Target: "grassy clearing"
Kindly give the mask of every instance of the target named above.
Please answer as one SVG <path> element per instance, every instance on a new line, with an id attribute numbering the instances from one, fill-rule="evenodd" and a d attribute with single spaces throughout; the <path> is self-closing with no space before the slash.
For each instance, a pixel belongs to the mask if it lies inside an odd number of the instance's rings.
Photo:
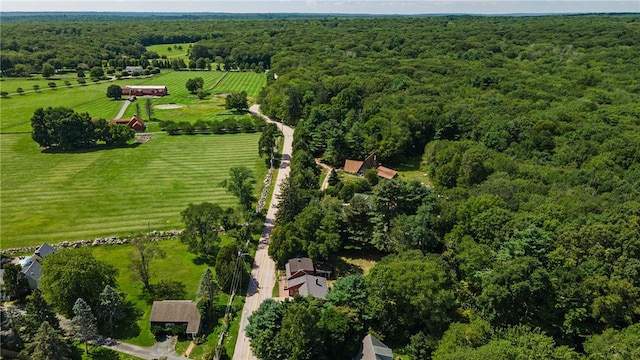
<path id="1" fill-rule="evenodd" d="M 347 250 L 343 250 L 337 254 L 333 262 L 336 274 L 332 274 L 332 277 L 337 278 L 353 274 L 360 274 L 367 275 L 370 271 L 382 258 L 385 255 L 375 250 L 360 250 L 351 249 Z"/>
<path id="2" fill-rule="evenodd" d="M 163 44 L 147 46 L 146 49 L 148 51 L 156 52 L 160 57 L 165 56 L 169 59 L 184 59 L 186 63 L 188 60 L 187 52 L 191 43 L 178 43 L 174 44 Z M 178 50 L 177 46 L 181 46 L 183 48 Z"/>
<path id="3" fill-rule="evenodd" d="M 225 78 L 213 89 L 213 93 L 237 93 L 243 91 L 247 92 L 248 97 L 255 98 L 266 85 L 266 75 L 252 72 L 229 72 Z"/>
<path id="4" fill-rule="evenodd" d="M 66 240 L 89 239 L 101 236 L 125 236 L 150 229 L 165 230 L 183 228 L 179 213 L 190 203 L 209 201 L 225 206 L 236 206 L 237 200 L 218 184 L 228 176 L 229 167 L 244 165 L 252 169 L 257 178 L 256 195 L 266 173 L 263 161 L 257 155 L 256 146 L 259 134 L 170 136 L 166 134 L 158 134 L 141 146 L 72 153 L 43 153 L 27 134 L 0 134 L 0 150 L 1 202 L 0 225 L 2 229 L 2 248 L 36 245 L 44 241 L 53 243 Z"/>
<path id="5" fill-rule="evenodd" d="M 14 95 L 9 98 L 0 100 L 0 131 L 4 132 L 23 131 L 31 131 L 30 119 L 37 108 L 44 107 L 64 107 L 71 108 L 78 112 L 87 112 L 93 117 L 100 117 L 108 119 L 114 118 L 122 106 L 122 102 L 114 101 L 106 97 L 106 89 L 112 82 L 104 82 L 102 83 L 68 88 L 63 85 L 54 90 L 50 90 L 45 86 L 39 93 L 31 92 L 20 95 Z"/>
<path id="6" fill-rule="evenodd" d="M 16 93 L 19 87 L 25 91 L 32 91 L 34 85 L 39 85 L 42 90 L 48 88 L 48 82 L 55 82 L 58 88 L 65 86 L 63 82 L 67 81 L 74 85 L 77 84 L 77 73 L 73 72 L 71 73 L 67 73 L 59 74 L 48 79 L 44 78 L 40 75 L 36 75 L 29 78 L 0 78 L 0 90 L 5 91 L 11 94 Z M 85 79 L 89 82 L 90 82 L 90 79 Z"/>
<path id="7" fill-rule="evenodd" d="M 93 255 L 98 259 L 106 262 L 119 269 L 118 284 L 119 291 L 125 293 L 128 300 L 132 301 L 144 314 L 138 322 L 138 329 L 136 333 L 128 334 L 120 340 L 142 346 L 151 346 L 156 342 L 150 331 L 149 317 L 152 305 L 144 298 L 141 283 L 131 278 L 129 269 L 131 246 L 114 246 L 93 247 Z M 152 283 L 165 279 L 182 282 L 185 286 L 187 300 L 194 300 L 201 276 L 209 266 L 205 264 L 199 264 L 194 254 L 189 253 L 186 246 L 176 239 L 157 243 L 167 254 L 166 259 L 157 259 L 153 261 L 151 269 L 153 273 Z M 215 348 L 222 328 L 222 314 L 229 299 L 228 295 L 224 293 L 219 293 L 217 301 L 220 317 L 217 328 L 204 330 L 208 333 L 207 340 L 204 344 L 196 346 L 191 353 L 191 358 L 201 358 L 204 353 Z M 232 354 L 239 328 L 240 312 L 245 297 L 237 296 L 234 300 L 233 309 L 237 311 L 237 315 L 232 318 L 228 337 L 224 344 L 228 354 Z M 190 340 L 180 338 L 175 350 L 180 354 L 189 346 Z M 232 238 L 223 236 L 222 245 L 234 242 Z"/>

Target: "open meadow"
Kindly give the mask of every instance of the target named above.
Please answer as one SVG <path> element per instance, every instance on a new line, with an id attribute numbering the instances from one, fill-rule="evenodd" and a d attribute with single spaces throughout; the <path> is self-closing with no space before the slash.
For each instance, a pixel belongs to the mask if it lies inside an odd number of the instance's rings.
<path id="1" fill-rule="evenodd" d="M 252 72 L 229 72 L 216 87 L 212 89 L 212 93 L 237 93 L 242 91 L 246 91 L 248 98 L 255 98 L 266 84 L 266 75 Z"/>
<path id="2" fill-rule="evenodd" d="M 61 153 L 48 153 L 41 150 L 28 134 L 0 134 L 2 211 L 0 215 L 3 248 L 36 245 L 44 241 L 52 243 L 67 240 L 90 239 L 101 236 L 124 236 L 150 229 L 165 230 L 183 228 L 179 213 L 190 203 L 215 202 L 223 206 L 235 206 L 237 200 L 218 184 L 227 177 L 230 167 L 244 165 L 255 171 L 258 188 L 266 171 L 257 153 L 258 134 L 170 136 L 162 133 L 154 135 L 148 143 L 132 147 Z"/>
<path id="3" fill-rule="evenodd" d="M 167 59 L 181 59 L 188 63 L 189 58 L 187 52 L 191 43 L 178 43 L 174 44 L 160 44 L 147 46 L 145 50 L 157 53 L 161 58 L 163 55 L 167 57 Z"/>

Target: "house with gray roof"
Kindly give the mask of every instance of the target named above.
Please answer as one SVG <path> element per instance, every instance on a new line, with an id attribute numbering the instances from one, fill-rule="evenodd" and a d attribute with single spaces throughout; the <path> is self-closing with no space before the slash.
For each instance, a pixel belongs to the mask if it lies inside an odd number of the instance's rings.
<path id="1" fill-rule="evenodd" d="M 309 275 L 306 274 L 287 281 L 287 288 L 288 294 L 292 297 L 296 295 L 307 296 L 312 296 L 316 298 L 325 299 L 328 291 L 327 279 L 321 276 Z"/>
<path id="2" fill-rule="evenodd" d="M 27 279 L 30 289 L 33 290 L 38 289 L 40 281 L 43 276 L 42 273 L 42 266 L 40 262 L 36 259 L 30 259 L 30 261 L 25 264 L 22 268 L 21 272 L 24 274 Z"/>
<path id="3" fill-rule="evenodd" d="M 28 281 L 30 290 L 36 290 L 39 286 L 40 281 L 42 277 L 42 266 L 40 262 L 42 260 L 48 256 L 56 252 L 56 249 L 52 246 L 46 243 L 44 243 L 35 250 L 33 255 L 21 260 L 20 264 L 22 268 L 21 272 L 24 274 Z"/>
<path id="4" fill-rule="evenodd" d="M 201 315 L 194 301 L 184 300 L 166 300 L 162 301 L 154 301 L 151 309 L 150 320 L 151 326 L 172 327 L 178 325 L 184 325 L 186 328 L 186 334 L 193 339 L 199 335 L 201 323 Z"/>
<path id="5" fill-rule="evenodd" d="M 369 333 L 363 340 L 359 351 L 353 358 L 353 360 L 393 360 L 393 354 L 392 350 L 374 336 Z"/>

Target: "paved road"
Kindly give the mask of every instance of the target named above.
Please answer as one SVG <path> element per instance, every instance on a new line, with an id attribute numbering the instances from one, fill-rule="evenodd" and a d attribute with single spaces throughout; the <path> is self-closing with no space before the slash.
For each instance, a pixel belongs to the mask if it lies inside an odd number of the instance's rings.
<path id="1" fill-rule="evenodd" d="M 129 100 L 125 100 L 122 107 L 121 108 L 119 112 L 116 116 L 115 119 L 122 119 L 123 116 L 128 107 L 131 102 Z"/>
<path id="2" fill-rule="evenodd" d="M 272 297 L 272 293 L 276 282 L 275 271 L 276 267 L 274 262 L 268 255 L 268 245 L 271 231 L 275 221 L 276 207 L 279 200 L 280 188 L 284 179 L 289 175 L 289 167 L 292 151 L 293 134 L 294 130 L 290 127 L 284 125 L 273 121 L 260 113 L 259 105 L 253 105 L 250 109 L 251 113 L 258 114 L 264 117 L 266 121 L 276 123 L 284 136 L 284 140 L 281 164 L 275 182 L 274 192 L 268 209 L 265 223 L 262 234 L 259 241 L 258 248 L 255 256 L 251 274 L 252 281 L 250 281 L 240 323 L 240 329 L 234 352 L 233 360 L 240 360 L 257 359 L 251 352 L 249 345 L 249 341 L 245 335 L 244 329 L 248 323 L 248 318 L 259 306 L 264 300 Z"/>

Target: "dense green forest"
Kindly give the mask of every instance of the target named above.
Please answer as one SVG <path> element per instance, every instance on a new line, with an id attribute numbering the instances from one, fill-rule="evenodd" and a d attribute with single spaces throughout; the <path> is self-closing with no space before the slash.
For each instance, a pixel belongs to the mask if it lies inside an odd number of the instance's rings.
<path id="1" fill-rule="evenodd" d="M 188 69 L 207 62 L 224 63 L 228 69 L 267 70 L 268 84 L 257 100 L 266 114 L 296 127 L 291 174 L 285 186 L 269 251 L 279 264 L 300 253 L 329 263 L 344 247 L 388 254 L 368 275 L 338 279 L 325 304 L 303 299 L 281 305 L 265 303 L 251 327 L 254 350 L 270 359 L 305 353 L 295 358 L 327 358 L 330 354 L 315 344 L 320 338 L 351 349 L 361 334 L 370 330 L 385 342 L 417 359 L 612 358 L 638 358 L 640 312 L 640 32 L 640 16 L 625 16 L 331 18 L 256 20 L 137 22 L 14 23 L 1 25 L 2 75 L 26 75 L 48 63 L 60 70 L 88 66 L 120 67 L 130 65 L 174 66 L 144 48 L 151 44 L 190 43 Z M 340 168 L 346 158 L 360 158 L 375 152 L 386 167 L 414 162 L 428 177 L 429 181 L 379 180 L 374 175 L 355 180 L 334 178 L 329 188 L 321 193 L 314 156 Z M 300 343 L 276 341 L 295 337 Z"/>

